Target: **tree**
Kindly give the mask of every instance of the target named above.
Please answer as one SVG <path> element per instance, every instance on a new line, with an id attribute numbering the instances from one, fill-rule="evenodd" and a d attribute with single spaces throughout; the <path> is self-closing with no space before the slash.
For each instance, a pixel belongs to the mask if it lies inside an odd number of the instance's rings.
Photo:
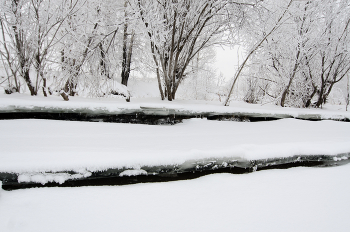
<path id="1" fill-rule="evenodd" d="M 16 59 L 16 57 L 13 53 L 11 49 L 11 44 L 8 44 L 7 37 L 9 33 L 9 29 L 4 20 L 1 16 L 0 18 L 1 34 L 3 50 L 1 48 L 0 51 L 0 56 L 5 70 L 7 74 L 8 89 L 4 91 L 6 91 L 9 93 L 16 92 L 20 92 L 20 83 L 18 79 L 18 63 Z"/>
<path id="2" fill-rule="evenodd" d="M 64 87 L 64 92 L 72 96 L 76 95 L 76 90 L 78 82 L 78 77 L 85 62 L 92 50 L 94 39 L 97 35 L 99 16 L 99 6 L 92 6 L 86 3 L 79 13 L 68 18 L 65 27 L 65 40 L 61 41 L 62 48 L 61 53 L 61 65 L 63 70 L 67 77 Z M 91 7 L 93 12 L 91 14 L 89 5 Z M 72 2 L 69 7 L 73 7 Z M 97 45 L 96 48 L 99 48 L 98 43 Z M 96 16 L 97 13 L 97 17 L 91 17 Z"/>
<path id="3" fill-rule="evenodd" d="M 152 54 L 156 69 L 160 93 L 163 100 L 166 96 L 169 101 L 174 100 L 176 92 L 180 84 L 187 75 L 186 71 L 191 60 L 195 57 L 197 53 L 211 44 L 211 42 L 225 30 L 228 22 L 224 14 L 220 14 L 227 5 L 226 1 L 199 0 L 165 1 L 167 0 L 155 1 L 149 1 L 137 0 L 135 7 L 138 7 L 140 17 L 145 26 L 146 33 L 149 39 Z"/>
<path id="4" fill-rule="evenodd" d="M 41 79 L 43 81 L 42 88 L 44 96 L 47 96 L 47 81 L 44 75 L 44 70 L 47 63 L 47 57 L 49 53 L 52 46 L 62 39 L 62 37 L 58 37 L 61 27 L 64 21 L 74 13 L 79 2 L 79 0 L 71 0 L 69 1 L 65 0 L 61 2 L 46 0 L 31 0 L 31 6 L 34 13 L 35 35 L 35 42 L 34 61 L 33 63 L 37 74 L 36 79 L 36 91 L 39 87 L 38 84 Z M 69 2 L 69 8 L 67 6 Z"/>
<path id="5" fill-rule="evenodd" d="M 309 69 L 309 77 L 312 79 L 316 94 L 318 95 L 317 100 L 315 103 L 315 107 L 320 107 L 327 102 L 327 99 L 334 85 L 344 78 L 350 72 L 350 53 L 349 49 L 350 39 L 350 16 L 348 13 L 350 9 L 350 3 L 347 1 L 339 1 L 338 4 L 331 5 L 329 1 L 326 1 L 328 7 L 323 9 L 322 15 L 324 19 L 322 36 L 320 38 L 321 43 L 317 51 L 317 53 L 311 62 L 307 64 Z M 310 99 L 312 99 L 311 95 Z"/>
<path id="6" fill-rule="evenodd" d="M 120 73 L 122 67 L 126 67 L 126 72 L 129 76 L 130 69 L 132 49 L 124 53 L 127 55 L 125 60 L 121 59 L 122 49 L 123 31 L 118 29 L 124 24 L 127 33 L 128 25 L 123 23 L 129 19 L 125 19 L 126 10 L 124 6 L 125 1 L 98 1 L 92 0 L 86 2 L 83 8 L 73 17 L 67 20 L 65 28 L 67 31 L 67 35 L 61 44 L 61 67 L 66 76 L 63 89 L 68 95 L 73 96 L 80 90 L 80 93 L 95 97 L 101 97 L 107 95 L 120 95 L 126 97 L 127 102 L 129 99 L 129 94 L 125 86 L 121 86 L 116 80 L 119 79 L 113 74 Z M 124 61 L 129 62 L 128 65 L 124 65 Z M 122 31 L 122 33 L 117 32 Z"/>
<path id="7" fill-rule="evenodd" d="M 271 34 L 272 34 L 282 25 L 284 17 L 289 9 L 289 8 L 293 2 L 293 0 L 290 0 L 287 6 L 283 11 L 283 13 L 279 16 L 278 20 L 274 23 L 272 27 L 268 32 L 264 32 L 263 34 L 263 38 L 254 43 L 248 54 L 243 62 L 239 67 L 233 79 L 233 82 L 227 97 L 225 101 L 224 105 L 227 106 L 234 87 L 243 69 L 247 63 L 250 57 L 258 50 Z"/>
<path id="8" fill-rule="evenodd" d="M 255 87 L 263 91 L 262 97 L 267 97 L 271 99 L 282 106 L 287 106 L 308 107 L 311 105 L 318 107 L 325 103 L 334 85 L 340 81 L 349 71 L 349 53 L 347 47 L 349 43 L 348 32 L 349 34 L 349 13 L 349 2 L 346 0 L 340 0 L 336 2 L 328 0 L 317 0 L 313 1 L 294 1 L 288 9 L 288 13 L 275 32 L 269 35 L 266 29 L 262 33 L 268 35 L 258 49 L 255 51 L 248 69 L 249 76 L 253 76 L 257 80 Z M 279 12 L 272 9 L 276 6 L 272 5 L 266 5 L 268 10 L 263 13 L 268 15 L 272 12 Z M 268 19 L 265 25 L 269 26 L 271 23 Z"/>
<path id="9" fill-rule="evenodd" d="M 12 71 L 18 72 L 20 76 L 24 79 L 30 91 L 31 95 L 36 95 L 36 90 L 33 84 L 29 74 L 32 63 L 33 45 L 31 18 L 29 12 L 29 8 L 30 4 L 29 0 L 13 0 L 9 1 L 2 1 L 1 7 L 1 21 L 3 38 L 5 38 L 3 42 L 4 46 L 6 46 L 5 50 L 11 49 L 13 51 L 9 51 L 13 57 L 16 61 L 18 68 L 14 68 L 13 65 L 16 65 L 9 55 L 4 55 L 7 57 L 8 65 Z M 15 73 L 14 77 L 18 76 Z"/>
<path id="10" fill-rule="evenodd" d="M 47 57 L 56 43 L 62 39 L 59 32 L 64 21 L 74 12 L 79 0 L 71 1 L 72 5 L 69 9 L 66 7 L 68 0 L 57 1 L 45 0 L 5 0 L 2 2 L 1 23 L 2 35 L 4 43 L 5 53 L 5 57 L 15 79 L 17 78 L 16 69 L 25 81 L 30 91 L 31 95 L 37 95 L 39 89 L 39 85 L 42 81 L 44 95 L 47 96 L 46 89 L 46 78 L 44 74 L 44 70 L 48 65 L 48 61 Z M 36 74 L 35 78 L 30 78 L 30 71 L 33 64 Z M 17 91 L 19 91 L 19 86 L 17 86 Z M 18 68 L 15 67 L 17 62 Z"/>

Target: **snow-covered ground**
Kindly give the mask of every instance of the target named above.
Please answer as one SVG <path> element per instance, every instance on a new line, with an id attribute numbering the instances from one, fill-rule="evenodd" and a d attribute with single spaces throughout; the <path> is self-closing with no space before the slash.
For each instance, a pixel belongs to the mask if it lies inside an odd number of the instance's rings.
<path id="1" fill-rule="evenodd" d="M 75 188 L 43 188 L 20 190 L 8 192 L 0 190 L 0 232 L 46 232 L 50 232 L 141 231 L 147 232 L 176 231 L 190 232 L 199 231 L 218 231 L 222 232 L 241 231 L 277 232 L 300 231 L 315 232 L 330 231 L 345 232 L 349 231 L 350 200 L 349 196 L 350 188 L 350 165 L 328 168 L 294 168 L 286 170 L 271 170 L 242 175 L 218 174 L 207 176 L 192 180 L 163 183 L 141 184 L 126 186 L 83 187 Z"/>
<path id="2" fill-rule="evenodd" d="M 83 187 L 75 188 L 40 188 L 10 191 L 0 190 L 0 232 L 21 231 L 49 232 L 62 231 L 76 232 L 85 231 L 249 231 L 349 231 L 348 218 L 350 211 L 350 201 L 348 195 L 350 188 L 350 165 L 328 168 L 294 168 L 286 170 L 271 170 L 240 175 L 224 174 L 211 175 L 192 180 L 124 186 Z M 0 172 L 13 172 L 19 174 L 19 181 L 54 182 L 62 183 L 67 179 L 88 176 L 91 171 L 104 170 L 110 168 L 127 168 L 120 175 L 148 174 L 140 167 L 156 165 L 181 164 L 187 161 L 208 158 L 227 158 L 247 160 L 304 155 L 337 155 L 350 152 L 350 123 L 335 121 L 304 121 L 290 118 L 275 121 L 255 122 L 211 121 L 204 119 L 190 119 L 175 125 L 147 125 L 26 119 L 16 120 L 0 120 Z M 97 99 L 73 98 L 68 102 L 53 96 L 46 98 L 15 94 L 10 96 L 0 95 L 0 111 L 44 110 L 79 112 L 83 111 L 109 113 L 122 112 L 126 109 L 136 110 L 142 107 L 165 108 L 201 112 L 239 112 L 299 115 L 306 114 L 316 114 L 324 118 L 340 119 L 349 117 L 343 106 L 327 106 L 323 109 L 297 109 L 255 105 L 233 102 L 230 107 L 223 107 L 218 103 L 194 101 L 163 102 L 156 99 L 134 99 L 130 104 L 121 99 Z M 70 176 L 66 173 L 56 175 L 52 172 L 75 170 L 78 174 Z"/>
<path id="3" fill-rule="evenodd" d="M 205 114 L 203 113 L 232 114 L 238 113 L 241 114 L 259 114 L 263 117 L 267 117 L 277 115 L 284 115 L 297 118 L 304 118 L 304 115 L 315 115 L 321 119 L 346 119 L 350 120 L 350 112 L 345 111 L 345 105 L 327 105 L 320 109 L 310 109 L 284 108 L 274 105 L 268 105 L 250 104 L 239 101 L 232 101 L 229 107 L 225 107 L 222 102 L 191 100 L 161 101 L 160 98 L 132 98 L 129 104 L 124 99 L 112 98 L 94 98 L 72 97 L 68 102 L 64 101 L 60 96 L 52 96 L 46 97 L 40 96 L 32 97 L 25 94 L 19 94 L 15 93 L 10 95 L 0 94 L 0 112 L 16 112 L 20 111 L 45 112 L 76 112 L 98 114 L 118 114 L 134 112 L 143 108 L 170 109 L 174 110 L 179 114 L 184 113 Z"/>
<path id="4" fill-rule="evenodd" d="M 61 121 L 28 119 L 20 120 L 0 120 L 0 146 L 1 150 L 0 159 L 0 172 L 34 172 L 75 170 L 79 172 L 85 169 L 89 171 L 104 170 L 108 168 L 121 168 L 125 167 L 135 169 L 145 166 L 181 164 L 188 160 L 196 159 L 230 157 L 228 158 L 249 160 L 300 155 L 334 155 L 350 152 L 350 123 L 335 121 L 306 121 L 294 119 L 283 119 L 275 121 L 253 122 L 213 121 L 202 119 L 190 119 L 175 125 L 145 125 L 110 123 Z"/>

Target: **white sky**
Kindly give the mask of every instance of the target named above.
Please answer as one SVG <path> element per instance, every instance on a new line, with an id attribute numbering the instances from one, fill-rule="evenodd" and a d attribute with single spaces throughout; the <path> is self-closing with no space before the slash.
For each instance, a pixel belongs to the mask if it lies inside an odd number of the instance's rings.
<path id="1" fill-rule="evenodd" d="M 237 69 L 238 65 L 238 61 L 243 59 L 244 55 L 242 50 L 243 49 L 238 46 L 231 48 L 227 46 L 223 46 L 225 47 L 217 47 L 216 52 L 216 66 L 218 70 L 218 75 L 221 72 L 226 79 L 231 79 L 234 75 Z"/>

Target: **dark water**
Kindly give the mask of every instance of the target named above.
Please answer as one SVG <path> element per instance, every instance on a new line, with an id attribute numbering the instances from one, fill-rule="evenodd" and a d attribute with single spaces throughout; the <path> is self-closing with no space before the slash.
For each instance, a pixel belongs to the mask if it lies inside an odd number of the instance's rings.
<path id="1" fill-rule="evenodd" d="M 92 172 L 91 176 L 85 178 L 68 180 L 61 184 L 51 182 L 44 184 L 28 182 L 18 183 L 18 174 L 14 173 L 0 173 L 0 178 L 3 190 L 11 190 L 27 188 L 42 187 L 68 187 L 91 186 L 116 185 L 125 185 L 141 183 L 164 182 L 193 179 L 210 174 L 220 173 L 243 174 L 247 174 L 253 172 L 274 169 L 286 169 L 296 167 L 331 167 L 348 164 L 350 161 L 350 153 L 344 153 L 336 156 L 319 155 L 305 156 L 296 156 L 283 158 L 279 158 L 256 160 L 240 160 L 232 158 L 216 159 L 191 160 L 179 165 L 155 166 L 150 166 L 140 167 L 147 172 L 147 174 L 135 176 L 119 176 L 125 169 L 109 169 L 102 171 Z M 76 174 L 72 171 L 67 171 L 63 173 Z"/>

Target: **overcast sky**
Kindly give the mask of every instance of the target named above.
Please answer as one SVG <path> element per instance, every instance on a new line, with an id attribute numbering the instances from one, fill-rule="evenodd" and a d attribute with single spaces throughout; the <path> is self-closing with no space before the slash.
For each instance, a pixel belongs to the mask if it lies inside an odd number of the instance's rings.
<path id="1" fill-rule="evenodd" d="M 244 58 L 242 52 L 243 51 L 237 52 L 239 51 L 238 46 L 231 48 L 227 46 L 223 47 L 217 47 L 216 52 L 216 66 L 218 70 L 218 76 L 221 72 L 226 79 L 230 79 L 233 77 L 238 66 L 238 61 L 243 59 Z"/>

